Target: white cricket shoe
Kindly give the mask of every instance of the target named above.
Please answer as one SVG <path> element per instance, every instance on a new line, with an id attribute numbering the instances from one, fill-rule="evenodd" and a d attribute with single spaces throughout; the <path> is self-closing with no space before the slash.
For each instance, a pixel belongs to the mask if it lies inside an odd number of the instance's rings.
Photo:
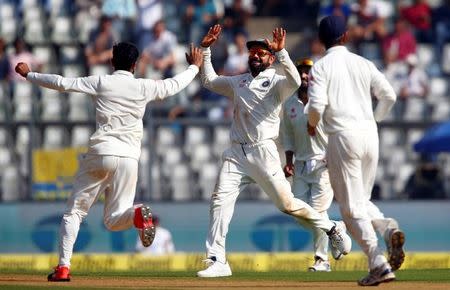
<path id="1" fill-rule="evenodd" d="M 338 259 L 342 258 L 341 255 L 346 255 L 351 251 L 352 243 L 350 236 L 346 232 L 346 227 L 343 221 L 334 221 L 335 225 L 327 234 L 329 238 L 330 242 L 331 249 L 333 256 L 333 258 Z"/>
<path id="2" fill-rule="evenodd" d="M 222 263 L 218 261 L 213 257 L 214 258 L 209 258 L 203 261 L 206 263 L 207 268 L 204 270 L 198 271 L 197 274 L 198 277 L 206 278 L 219 277 L 224 277 L 231 276 L 232 272 L 228 262 Z"/>
<path id="3" fill-rule="evenodd" d="M 388 256 L 388 261 L 394 272 L 399 269 L 403 263 L 405 258 L 405 253 L 403 247 L 405 240 L 405 235 L 402 231 L 397 228 L 395 228 L 387 231 L 385 238 L 387 248 Z"/>
<path id="4" fill-rule="evenodd" d="M 386 263 L 382 265 L 375 268 L 371 270 L 370 271 L 368 275 L 358 281 L 358 285 L 363 286 L 376 286 L 380 284 L 381 283 L 385 283 L 390 282 L 396 279 L 396 277 L 393 271 L 388 263 Z"/>
<path id="5" fill-rule="evenodd" d="M 331 267 L 329 261 L 325 261 L 318 257 L 315 257 L 315 262 L 316 263 L 307 269 L 311 272 L 329 272 L 331 271 Z"/>

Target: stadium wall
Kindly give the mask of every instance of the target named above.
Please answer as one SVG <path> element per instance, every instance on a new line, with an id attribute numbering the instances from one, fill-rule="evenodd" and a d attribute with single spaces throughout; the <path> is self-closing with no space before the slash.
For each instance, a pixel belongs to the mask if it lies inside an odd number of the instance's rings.
<path id="1" fill-rule="evenodd" d="M 228 236 L 227 245 L 228 252 L 300 252 L 312 250 L 312 237 L 310 233 L 297 225 L 293 219 L 281 213 L 270 202 L 238 201 Z M 65 203 L 22 203 L 18 204 L 0 204 L 0 253 L 55 253 L 57 248 L 59 224 L 64 209 Z M 427 252 L 450 252 L 450 201 L 423 202 L 399 201 L 397 202 L 383 202 L 377 203 L 386 215 L 396 217 L 406 234 L 406 251 Z M 161 225 L 171 231 L 177 252 L 203 253 L 209 219 L 209 204 L 204 202 L 196 203 L 153 203 L 152 207 L 155 213 L 160 216 Z M 121 232 L 109 232 L 103 225 L 103 205 L 98 203 L 92 207 L 89 215 L 82 225 L 75 248 L 76 253 L 127 253 L 134 252 L 137 236 L 134 229 Z M 337 206 L 333 203 L 330 212 L 330 218 L 340 219 Z M 354 250 L 359 252 L 358 246 L 354 242 Z"/>

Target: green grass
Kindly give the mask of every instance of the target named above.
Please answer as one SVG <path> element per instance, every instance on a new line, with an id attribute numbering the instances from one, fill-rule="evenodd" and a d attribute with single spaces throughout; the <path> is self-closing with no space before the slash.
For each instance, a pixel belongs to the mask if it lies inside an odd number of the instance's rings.
<path id="1" fill-rule="evenodd" d="M 217 279 L 251 280 L 275 280 L 312 282 L 317 281 L 353 281 L 368 273 L 363 271 L 334 271 L 329 273 L 295 272 L 233 272 L 233 277 L 221 278 Z M 73 271 L 72 276 L 101 277 L 108 277 L 153 278 L 188 278 L 197 279 L 195 276 L 196 271 L 168 272 L 145 272 L 141 271 L 133 272 L 86 272 Z M 396 271 L 397 281 L 412 281 L 435 282 L 450 282 L 450 269 L 425 269 L 415 270 L 409 269 Z M 0 271 L 0 274 L 12 274 L 16 273 L 34 275 L 42 275 L 44 278 L 49 272 L 25 271 Z"/>

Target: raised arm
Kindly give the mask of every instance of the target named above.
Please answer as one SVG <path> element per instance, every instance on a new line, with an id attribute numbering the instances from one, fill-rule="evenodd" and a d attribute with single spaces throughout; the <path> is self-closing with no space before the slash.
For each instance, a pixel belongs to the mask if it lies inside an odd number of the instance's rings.
<path id="1" fill-rule="evenodd" d="M 275 28 L 272 33 L 273 34 L 273 38 L 272 42 L 267 39 L 266 38 L 266 42 L 269 46 L 275 53 L 278 60 L 283 67 L 285 75 L 277 84 L 278 89 L 280 94 L 280 101 L 284 101 L 285 99 L 289 97 L 300 87 L 301 83 L 301 78 L 294 64 L 290 58 L 288 53 L 285 47 L 286 31 L 282 28 Z"/>
<path id="2" fill-rule="evenodd" d="M 389 83 L 383 74 L 377 69 L 373 63 L 370 63 L 371 77 L 371 90 L 375 96 L 379 101 L 375 109 L 374 114 L 375 120 L 378 122 L 383 120 L 392 108 L 395 102 L 397 97 L 393 88 Z"/>
<path id="3" fill-rule="evenodd" d="M 218 76 L 214 69 L 212 65 L 211 58 L 211 52 L 210 47 L 218 38 L 221 32 L 221 26 L 217 24 L 210 28 L 208 32 L 202 40 L 201 45 L 203 48 L 203 65 L 201 74 L 201 78 L 203 86 L 212 91 L 219 94 L 232 98 L 234 95 L 232 84 L 230 83 L 231 77 L 223 76 Z"/>
<path id="4" fill-rule="evenodd" d="M 202 65 L 203 59 L 202 52 L 200 48 L 194 47 L 192 43 L 190 46 L 190 53 L 186 53 L 186 60 L 190 65 L 185 71 L 178 74 L 171 78 L 156 81 L 152 80 L 144 80 L 145 88 L 145 93 L 149 101 L 156 99 L 160 100 L 178 93 L 188 86 L 193 80 L 199 71 L 199 67 Z"/>
<path id="5" fill-rule="evenodd" d="M 96 94 L 99 81 L 99 76 L 93 76 L 77 78 L 66 78 L 59 75 L 53 74 L 43 74 L 30 71 L 29 66 L 25 63 L 18 63 L 15 68 L 15 71 L 24 77 L 29 81 L 40 86 L 64 92 L 67 91 L 84 93 L 94 95 Z"/>

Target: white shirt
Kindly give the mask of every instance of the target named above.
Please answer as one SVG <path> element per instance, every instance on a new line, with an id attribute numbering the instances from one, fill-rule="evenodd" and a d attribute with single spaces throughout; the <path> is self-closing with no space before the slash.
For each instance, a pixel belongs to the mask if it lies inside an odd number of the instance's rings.
<path id="1" fill-rule="evenodd" d="M 170 254 L 175 252 L 175 248 L 170 231 L 162 227 L 158 226 L 157 225 L 155 237 L 152 243 L 149 247 L 144 247 L 140 239 L 137 239 L 136 246 L 136 251 L 142 254 L 157 255 L 161 255 Z"/>
<path id="2" fill-rule="evenodd" d="M 214 92 L 231 98 L 233 102 L 234 114 L 230 132 L 232 142 L 251 144 L 270 139 L 274 140 L 278 137 L 280 120 L 279 116 L 282 102 L 296 91 L 301 83 L 300 76 L 295 66 L 289 57 L 288 52 L 284 49 L 276 53 L 277 58 L 283 66 L 286 76 L 277 74 L 273 68 L 269 68 L 258 74 L 255 78 L 249 73 L 233 76 L 218 76 L 214 70 L 211 63 L 211 53 L 209 48 L 204 48 L 204 62 L 201 76 L 203 84 L 206 88 Z"/>
<path id="3" fill-rule="evenodd" d="M 325 159 L 328 140 L 327 136 L 323 130 L 322 122 L 319 122 L 316 128 L 316 135 L 312 137 L 308 135 L 307 128 L 307 124 L 308 118 L 307 114 L 308 104 L 305 106 L 295 94 L 286 101 L 283 107 L 283 116 L 280 128 L 280 133 L 283 146 L 285 151 L 291 151 L 295 153 L 295 160 L 301 161 L 316 160 L 321 160 Z"/>
<path id="4" fill-rule="evenodd" d="M 176 94 L 185 88 L 194 78 L 200 69 L 196 65 L 190 65 L 188 69 L 172 78 L 162 80 L 136 79 L 131 72 L 120 70 L 115 71 L 112 75 L 94 76 L 75 78 L 66 78 L 59 75 L 45 74 L 30 72 L 27 76 L 27 80 L 38 85 L 63 92 L 67 91 L 84 93 L 92 95 L 95 104 L 96 120 L 96 130 L 90 139 L 88 153 L 100 155 L 112 155 L 132 158 L 139 160 L 143 130 L 143 124 L 142 120 L 147 103 L 154 100 L 160 100 Z"/>
<path id="5" fill-rule="evenodd" d="M 308 93 L 310 106 L 308 116 L 311 125 L 315 126 L 323 114 L 324 131 L 329 134 L 345 130 L 351 130 L 360 129 L 364 130 L 371 129 L 377 130 L 376 121 L 382 121 L 392 107 L 396 99 L 396 95 L 392 87 L 381 72 L 377 69 L 373 63 L 366 59 L 350 52 L 343 46 L 336 46 L 327 50 L 326 55 L 313 65 L 310 73 Z M 375 95 L 379 100 L 375 113 L 373 111 L 371 94 Z"/>

